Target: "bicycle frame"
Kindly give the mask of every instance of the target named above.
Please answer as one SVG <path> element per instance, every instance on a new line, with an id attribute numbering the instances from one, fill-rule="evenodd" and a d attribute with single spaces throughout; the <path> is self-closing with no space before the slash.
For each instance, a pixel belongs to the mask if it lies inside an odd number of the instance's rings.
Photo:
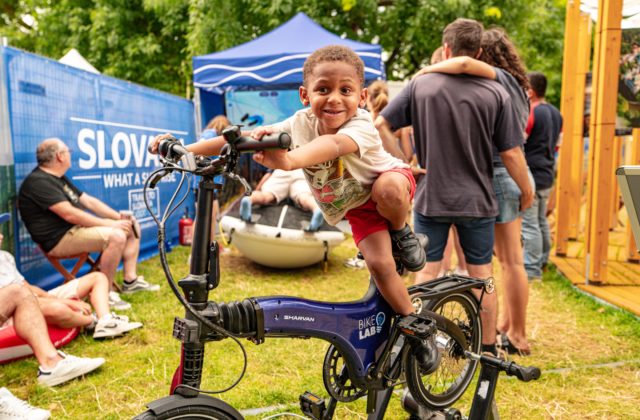
<path id="1" fill-rule="evenodd" d="M 211 209 L 218 185 L 214 184 L 213 177 L 226 165 L 225 171 L 230 177 L 239 179 L 249 188 L 245 181 L 229 171 L 235 167 L 238 155 L 234 152 L 204 169 L 187 171 L 201 176 L 196 213 L 199 228 L 194 232 L 190 273 L 178 283 L 183 292 L 183 297 L 173 282 L 166 257 L 163 222 L 158 235 L 161 262 L 171 288 L 186 309 L 185 318 L 176 318 L 173 335 L 182 342 L 180 363 L 174 374 L 170 392 L 172 396 L 155 401 L 148 405 L 151 413 L 162 413 L 174 410 L 188 412 L 190 404 L 204 406 L 209 410 L 223 413 L 229 418 L 243 418 L 237 411 L 220 400 L 202 394 L 223 392 L 235 386 L 239 380 L 223 391 L 203 391 L 199 389 L 203 366 L 205 342 L 223 339 L 230 336 L 248 338 L 256 344 L 262 343 L 266 337 L 307 338 L 319 338 L 334 345 L 324 361 L 330 360 L 330 369 L 336 369 L 335 351 L 345 362 L 339 375 L 342 380 L 349 378 L 358 391 L 356 394 L 344 394 L 343 385 L 331 385 L 329 406 L 319 418 L 303 410 L 314 418 L 330 419 L 338 401 L 352 401 L 367 393 L 367 411 L 372 419 L 382 419 L 393 388 L 397 385 L 405 364 L 412 366 L 411 372 L 422 374 L 416 368 L 414 356 L 408 352 L 416 338 L 433 337 L 436 331 L 445 331 L 453 341 L 442 343 L 447 350 L 467 348 L 467 338 L 455 322 L 426 309 L 426 317 L 411 316 L 399 318 L 383 298 L 372 280 L 365 295 L 357 301 L 334 303 L 317 301 L 288 296 L 274 296 L 247 298 L 240 302 L 220 303 L 208 300 L 209 291 L 217 287 L 220 280 L 219 255 L 217 242 L 211 240 Z M 484 280 L 458 276 L 447 276 L 427 283 L 409 287 L 408 292 L 422 302 L 440 298 L 453 293 L 481 289 L 480 304 L 487 285 Z M 498 371 L 501 370 L 527 381 L 539 377 L 538 368 L 525 368 L 464 350 L 466 357 L 497 368 L 484 374 L 494 389 Z M 475 418 L 486 416 L 489 402 L 480 383 L 472 409 Z M 413 377 L 407 378 L 411 389 Z"/>

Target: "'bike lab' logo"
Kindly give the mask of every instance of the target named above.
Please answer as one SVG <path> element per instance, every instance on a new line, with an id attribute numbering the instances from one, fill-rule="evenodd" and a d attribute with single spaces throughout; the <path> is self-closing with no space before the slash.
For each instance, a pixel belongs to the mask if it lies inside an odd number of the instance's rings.
<path id="1" fill-rule="evenodd" d="M 380 333 L 386 318 L 384 312 L 379 312 L 378 314 L 367 317 L 358 321 L 359 337 L 360 340 L 367 338 Z"/>

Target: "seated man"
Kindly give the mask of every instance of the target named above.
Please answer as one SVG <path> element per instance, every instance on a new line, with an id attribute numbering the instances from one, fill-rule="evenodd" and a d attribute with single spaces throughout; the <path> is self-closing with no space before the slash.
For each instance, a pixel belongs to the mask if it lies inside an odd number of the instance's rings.
<path id="1" fill-rule="evenodd" d="M 39 364 L 38 382 L 48 386 L 54 386 L 83 375 L 96 369 L 106 361 L 102 358 L 81 358 L 72 356 L 56 350 L 49 337 L 46 323 L 39 306 L 36 298 L 25 284 L 21 282 L 10 282 L 6 276 L 0 276 L 0 327 L 11 321 L 18 336 L 27 342 L 32 349 Z"/>
<path id="2" fill-rule="evenodd" d="M 313 212 L 309 226 L 306 230 L 313 232 L 318 230 L 322 225 L 324 221 L 323 215 L 311 193 L 310 189 L 306 181 L 304 173 L 302 169 L 298 169 L 293 171 L 286 171 L 277 169 L 270 173 L 265 174 L 256 188 L 249 197 L 245 197 L 241 200 L 240 215 L 241 219 L 245 221 L 251 221 L 252 204 L 268 205 L 269 204 L 276 204 L 289 197 L 293 202 L 304 210 Z"/>
<path id="3" fill-rule="evenodd" d="M 7 284 L 16 283 L 26 285 L 33 293 L 37 297 L 39 305 L 47 323 L 61 328 L 84 327 L 94 327 L 93 338 L 100 338 L 115 337 L 142 326 L 140 322 L 129 322 L 127 317 L 115 315 L 109 312 L 109 283 L 107 278 L 103 273 L 95 272 L 69 282 L 52 290 L 48 293 L 38 287 L 29 285 L 17 269 L 14 257 L 8 252 L 0 250 L 0 279 Z M 88 297 L 96 312 L 95 319 L 90 305 L 80 299 Z M 3 236 L 0 232 L 0 247 L 3 241 Z"/>
<path id="4" fill-rule="evenodd" d="M 154 291 L 159 290 L 159 285 L 152 285 L 146 282 L 143 277 L 137 275 L 137 262 L 140 240 L 139 235 L 140 227 L 136 220 L 124 217 L 100 200 L 80 191 L 65 175 L 71 164 L 70 150 L 59 138 L 51 138 L 43 141 L 37 148 L 37 156 L 38 166 L 29 174 L 20 187 L 18 203 L 21 216 L 34 241 L 38 243 L 44 252 L 51 256 L 62 257 L 74 255 L 84 252 L 102 252 L 100 268 L 112 284 L 115 280 L 116 270 L 122 259 L 124 270 L 123 292 L 128 293 L 145 290 Z M 117 292 L 110 292 L 110 301 L 113 305 L 121 300 Z"/>

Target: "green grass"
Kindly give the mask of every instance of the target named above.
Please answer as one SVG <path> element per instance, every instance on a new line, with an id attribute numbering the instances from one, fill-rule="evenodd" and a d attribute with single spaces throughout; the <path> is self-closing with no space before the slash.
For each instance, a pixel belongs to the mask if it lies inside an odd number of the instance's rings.
<path id="1" fill-rule="evenodd" d="M 567 369 L 545 373 L 540 380 L 527 384 L 502 376 L 498 385 L 496 397 L 500 414 L 504 419 L 575 418 L 640 418 L 637 410 L 640 396 L 640 321 L 628 313 L 601 305 L 574 290 L 567 281 L 552 270 L 544 276 L 544 281 L 532 284 L 528 316 L 528 330 L 533 349 L 532 357 L 517 360 L 525 364 L 538 366 L 545 371 Z M 156 257 L 141 264 L 140 272 L 151 282 L 164 284 L 159 293 L 142 293 L 126 296 L 134 308 L 126 313 L 134 320 L 143 322 L 145 327 L 119 339 L 95 342 L 90 336 L 82 335 L 65 348 L 69 353 L 80 356 L 104 356 L 108 361 L 100 370 L 86 377 L 52 389 L 39 386 L 36 381 L 37 362 L 31 358 L 0 367 L 0 383 L 32 404 L 50 409 L 55 418 L 82 419 L 110 419 L 129 418 L 143 411 L 146 403 L 167 395 L 172 376 L 179 359 L 179 343 L 171 337 L 173 318 L 184 313 L 165 281 Z M 262 418 L 280 411 L 300 412 L 297 406 L 298 397 L 305 389 L 326 397 L 322 381 L 321 366 L 327 344 L 318 340 L 269 339 L 259 347 L 243 340 L 248 356 L 247 374 L 237 387 L 220 397 L 240 410 L 282 405 L 286 408 L 248 418 Z M 224 255 L 221 262 L 223 273 L 221 286 L 210 294 L 210 299 L 220 301 L 241 300 L 249 296 L 291 294 L 313 299 L 344 301 L 360 298 L 368 284 L 367 273 L 342 267 L 342 261 L 354 254 L 353 245 L 346 243 L 332 252 L 328 272 L 324 274 L 320 265 L 300 270 L 271 270 L 250 263 L 235 251 Z M 208 344 L 202 387 L 206 389 L 223 389 L 236 379 L 242 368 L 242 356 L 237 344 L 227 341 Z M 335 419 L 365 418 L 365 400 L 349 404 L 340 404 Z M 178 247 L 168 256 L 177 279 L 186 274 L 188 249 Z M 386 419 L 402 419 L 407 417 L 400 407 L 399 396 L 394 394 Z M 465 397 L 457 406 L 468 412 L 469 398 L 475 385 L 474 381 Z M 619 366 L 597 367 L 619 361 Z"/>

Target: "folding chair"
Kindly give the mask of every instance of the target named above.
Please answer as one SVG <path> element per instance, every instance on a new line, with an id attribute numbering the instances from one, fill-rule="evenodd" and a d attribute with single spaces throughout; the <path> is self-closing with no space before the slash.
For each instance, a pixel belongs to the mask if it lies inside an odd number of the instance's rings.
<path id="1" fill-rule="evenodd" d="M 52 265 L 65 279 L 65 283 L 76 278 L 78 272 L 83 265 L 87 262 L 91 267 L 90 272 L 99 271 L 100 267 L 100 259 L 102 254 L 100 253 L 95 260 L 91 257 L 90 253 L 86 252 L 74 255 L 62 257 L 56 257 L 49 255 L 43 251 L 43 253 L 48 260 Z M 62 260 L 66 260 L 69 259 L 77 259 L 77 260 L 74 266 L 70 271 L 65 268 L 61 262 Z"/>

